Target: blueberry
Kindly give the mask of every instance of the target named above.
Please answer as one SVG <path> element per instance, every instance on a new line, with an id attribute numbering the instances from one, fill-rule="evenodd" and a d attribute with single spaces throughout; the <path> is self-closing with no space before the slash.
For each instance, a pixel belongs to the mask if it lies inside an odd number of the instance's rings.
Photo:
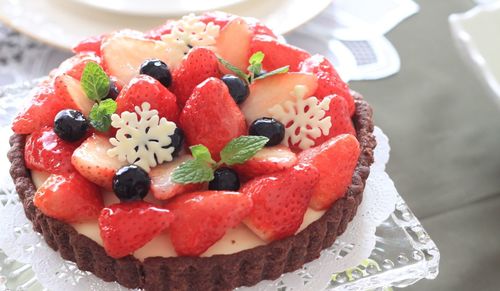
<path id="1" fill-rule="evenodd" d="M 280 144 L 283 140 L 285 135 L 285 127 L 282 123 L 278 121 L 273 118 L 264 117 L 254 121 L 250 126 L 249 131 L 249 135 L 260 136 L 264 136 L 270 139 L 265 146 L 272 146 Z"/>
<path id="2" fill-rule="evenodd" d="M 224 167 L 217 169 L 214 173 L 214 178 L 209 184 L 209 190 L 218 190 L 237 191 L 240 187 L 240 183 L 238 175 L 235 171 L 229 168 Z"/>
<path id="3" fill-rule="evenodd" d="M 54 122 L 54 131 L 57 135 L 57 136 L 66 141 L 70 141 L 71 142 L 79 140 L 85 136 L 89 127 L 89 122 L 82 113 L 76 110 L 67 109 L 59 112 L 56 116 Z"/>
<path id="4" fill-rule="evenodd" d="M 109 99 L 116 100 L 120 92 L 116 84 L 116 82 L 112 81 L 110 81 L 110 86 L 108 94 L 104 99 Z"/>
<path id="5" fill-rule="evenodd" d="M 174 156 L 178 156 L 179 153 L 182 148 L 184 140 L 184 134 L 181 128 L 177 127 L 174 132 L 174 134 L 170 136 L 171 140 L 171 146 L 173 146 L 175 150 L 174 151 L 172 155 Z"/>
<path id="6" fill-rule="evenodd" d="M 122 201 L 127 201 L 140 200 L 144 198 L 150 190 L 151 180 L 147 172 L 140 167 L 136 165 L 129 165 L 123 167 L 118 170 L 113 178 L 113 182 L 112 184 L 113 190 L 118 198 Z"/>
<path id="7" fill-rule="evenodd" d="M 162 61 L 158 59 L 149 59 L 142 64 L 140 68 L 140 74 L 148 75 L 152 77 L 157 80 L 166 87 L 170 86 L 172 82 L 172 76 L 170 71 L 167 65 Z"/>
<path id="8" fill-rule="evenodd" d="M 237 104 L 239 104 L 243 103 L 248 96 L 250 91 L 249 92 L 249 87 L 247 83 L 243 80 L 233 75 L 226 75 L 222 77 L 222 81 L 227 85 L 230 94 Z"/>

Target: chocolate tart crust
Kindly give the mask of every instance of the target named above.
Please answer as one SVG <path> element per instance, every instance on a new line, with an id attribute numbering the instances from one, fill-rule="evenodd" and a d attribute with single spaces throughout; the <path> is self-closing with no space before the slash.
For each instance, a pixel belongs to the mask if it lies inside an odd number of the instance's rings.
<path id="1" fill-rule="evenodd" d="M 127 288 L 143 288 L 147 290 L 229 290 L 241 286 L 251 286 L 263 280 L 274 280 L 284 273 L 296 270 L 306 263 L 318 258 L 322 250 L 331 246 L 337 237 L 344 232 L 348 224 L 353 218 L 361 201 L 370 166 L 374 160 L 373 151 L 376 145 L 373 130 L 372 110 L 368 103 L 364 101 L 360 94 L 352 91 L 356 104 L 356 112 L 353 119 L 361 149 L 361 154 L 350 185 L 345 196 L 334 203 L 323 216 L 296 235 L 251 249 L 228 255 L 217 255 L 210 257 L 178 257 L 166 258 L 160 257 L 146 258 L 143 263 L 131 255 L 117 260 L 107 256 L 103 247 L 84 235 L 78 234 L 72 226 L 44 215 L 33 205 L 33 199 L 36 189 L 32 181 L 30 172 L 26 167 L 24 159 L 25 135 L 13 135 L 10 139 L 11 148 L 7 156 L 11 162 L 10 172 L 28 219 L 32 221 L 34 230 L 42 234 L 49 246 L 60 253 L 64 259 L 75 262 L 81 270 L 89 271 L 106 281 L 116 281 Z"/>

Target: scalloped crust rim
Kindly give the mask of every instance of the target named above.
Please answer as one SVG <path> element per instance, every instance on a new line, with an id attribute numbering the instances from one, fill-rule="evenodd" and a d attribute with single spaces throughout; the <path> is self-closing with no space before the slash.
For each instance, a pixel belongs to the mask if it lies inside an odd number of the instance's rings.
<path id="1" fill-rule="evenodd" d="M 346 195 L 334 203 L 323 216 L 296 235 L 251 249 L 228 255 L 217 255 L 210 257 L 158 257 L 146 258 L 143 263 L 131 255 L 117 260 L 107 256 L 103 247 L 87 237 L 78 233 L 72 226 L 44 215 L 33 205 L 33 199 L 36 189 L 32 181 L 30 172 L 26 167 L 24 159 L 25 135 L 13 135 L 10 139 L 11 148 L 7 156 L 11 162 L 10 172 L 28 219 L 32 221 L 34 230 L 42 234 L 45 240 L 51 248 L 59 252 L 64 259 L 75 262 L 79 269 L 91 272 L 105 281 L 115 281 L 128 288 L 143 288 L 148 290 L 229 290 L 241 286 L 252 286 L 263 280 L 274 280 L 284 273 L 293 271 L 319 257 L 322 250 L 331 246 L 339 235 L 344 232 L 348 224 L 353 218 L 362 199 L 365 183 L 369 173 L 369 168 L 374 159 L 373 153 L 376 143 L 373 133 L 372 109 L 359 93 L 352 92 L 356 102 L 356 112 L 353 118 L 361 148 L 361 154 Z"/>

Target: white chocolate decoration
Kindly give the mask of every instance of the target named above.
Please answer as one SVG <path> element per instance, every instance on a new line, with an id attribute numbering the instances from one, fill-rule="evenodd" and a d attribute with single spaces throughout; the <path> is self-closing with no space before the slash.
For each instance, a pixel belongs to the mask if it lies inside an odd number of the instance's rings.
<path id="1" fill-rule="evenodd" d="M 193 14 L 190 14 L 185 16 L 175 24 L 170 33 L 162 36 L 162 40 L 166 43 L 169 48 L 168 55 L 169 53 L 169 60 L 173 67 L 177 67 L 190 49 L 198 46 L 202 46 L 210 48 L 214 46 L 220 31 L 220 26 L 216 25 L 212 22 L 206 24 Z"/>
<path id="2" fill-rule="evenodd" d="M 138 165 L 149 173 L 151 168 L 168 161 L 172 161 L 174 149 L 170 136 L 173 135 L 176 128 L 176 123 L 168 121 L 165 117 L 160 118 L 157 110 L 151 110 L 151 106 L 148 102 L 144 102 L 141 107 L 137 106 L 135 108 L 136 113 L 126 111 L 120 114 L 122 115 L 114 114 L 110 117 L 112 121 L 111 125 L 118 130 L 115 138 L 110 138 L 110 142 L 114 147 L 107 152 L 110 157 L 117 157 L 120 161 Z"/>
<path id="3" fill-rule="evenodd" d="M 306 97 L 307 87 L 303 85 L 296 85 L 294 91 L 290 93 L 296 97 L 296 102 L 288 101 L 274 106 L 268 110 L 272 117 L 278 120 L 282 123 L 287 126 L 285 130 L 285 136 L 283 140 L 283 144 L 288 146 L 297 144 L 303 151 L 315 145 L 314 139 L 324 135 L 328 135 L 332 125 L 331 116 L 325 117 L 326 113 L 329 109 L 331 98 L 324 98 L 321 102 L 315 97 Z"/>

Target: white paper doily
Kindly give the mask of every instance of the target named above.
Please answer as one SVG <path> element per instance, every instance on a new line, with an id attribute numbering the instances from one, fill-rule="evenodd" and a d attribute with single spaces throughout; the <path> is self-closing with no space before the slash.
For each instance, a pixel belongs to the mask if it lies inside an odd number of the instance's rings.
<path id="1" fill-rule="evenodd" d="M 375 133 L 378 143 L 375 153 L 375 161 L 366 185 L 363 200 L 354 219 L 349 225 L 346 231 L 335 243 L 332 247 L 324 251 L 319 259 L 307 264 L 301 269 L 291 273 L 284 274 L 280 279 L 273 281 L 264 281 L 252 288 L 241 288 L 237 290 L 275 290 L 285 286 L 289 290 L 322 290 L 329 284 L 332 274 L 342 271 L 360 264 L 362 260 L 369 257 L 376 243 L 375 231 L 378 225 L 394 212 L 397 196 L 397 192 L 392 181 L 385 172 L 385 165 L 389 158 L 389 146 L 387 138 L 380 129 L 376 128 Z M 75 264 L 64 260 L 45 243 L 40 235 L 33 231 L 31 223 L 27 219 L 11 182 L 7 179 L 1 179 L 7 182 L 0 185 L 0 192 L 8 193 L 1 196 L 0 211 L 0 248 L 6 253 L 9 258 L 31 265 L 40 283 L 49 290 L 127 290 L 116 283 L 106 283 L 90 273 L 78 270 Z M 2 177 L 8 176 L 8 167 L 3 164 L 2 169 Z M 7 134 L 5 127 L 1 133 Z M 2 151 L 7 148 L 2 146 Z M 0 155 L 5 156 L 5 151 Z"/>

